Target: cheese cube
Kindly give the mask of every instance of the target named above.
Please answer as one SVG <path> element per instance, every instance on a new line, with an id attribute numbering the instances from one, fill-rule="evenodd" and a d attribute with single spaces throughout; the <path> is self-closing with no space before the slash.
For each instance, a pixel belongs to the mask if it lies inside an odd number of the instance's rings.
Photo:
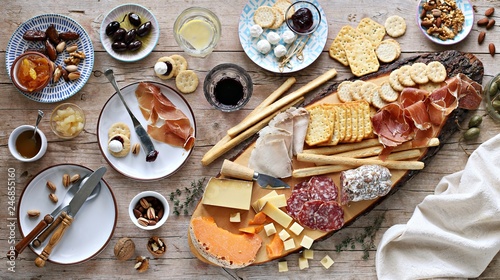
<path id="1" fill-rule="evenodd" d="M 312 250 L 307 249 L 303 251 L 303 257 L 307 259 L 313 259 L 314 257 L 314 251 Z"/>
<path id="2" fill-rule="evenodd" d="M 291 238 L 285 241 L 284 242 L 284 250 L 286 251 L 291 250 L 295 248 L 295 243 L 293 238 Z"/>
<path id="3" fill-rule="evenodd" d="M 306 235 L 304 235 L 302 240 L 300 244 L 301 246 L 305 248 L 310 249 L 314 241 L 315 240 L 310 237 Z"/>
<path id="4" fill-rule="evenodd" d="M 268 203 L 266 203 L 262 210 L 262 212 L 272 219 L 285 228 L 288 228 L 289 224 L 291 223 L 293 219 L 286 213 L 278 208 L 272 204 Z"/>
<path id="5" fill-rule="evenodd" d="M 307 259 L 303 257 L 299 257 L 299 269 L 302 270 L 306 268 L 309 268 L 308 259 Z"/>
<path id="6" fill-rule="evenodd" d="M 330 266 L 334 264 L 334 261 L 327 255 L 320 261 L 323 266 L 327 269 L 329 269 Z"/>
<path id="7" fill-rule="evenodd" d="M 259 211 L 264 207 L 266 203 L 270 203 L 277 207 L 278 208 L 284 207 L 287 205 L 286 198 L 284 194 L 280 194 L 282 195 L 278 195 L 269 197 L 264 197 L 259 199 L 258 201 Z"/>
<path id="8" fill-rule="evenodd" d="M 265 231 L 267 236 L 269 236 L 276 233 L 276 229 L 273 223 L 270 223 L 266 225 L 265 224 L 264 229 Z"/>
<path id="9" fill-rule="evenodd" d="M 240 212 L 238 212 L 230 214 L 230 222 L 234 223 L 238 223 L 241 222 Z"/>
<path id="10" fill-rule="evenodd" d="M 280 261 L 279 263 L 278 261 L 279 271 L 280 272 L 287 272 L 288 270 L 287 261 Z"/>
<path id="11" fill-rule="evenodd" d="M 290 234 L 284 229 L 282 229 L 279 234 L 280 239 L 283 241 L 287 240 L 290 236 Z"/>
<path id="12" fill-rule="evenodd" d="M 202 200 L 202 204 L 246 210 L 250 210 L 250 205 L 252 192 L 253 182 L 240 180 L 227 179 L 211 178 L 206 187 Z"/>
<path id="13" fill-rule="evenodd" d="M 301 225 L 296 222 L 294 222 L 290 228 L 289 228 L 291 232 L 298 236 L 303 230 L 304 229 Z"/>
<path id="14" fill-rule="evenodd" d="M 264 196 L 252 203 L 252 205 L 251 205 L 255 212 L 257 213 L 261 210 L 259 205 L 259 201 L 260 199 L 264 199 L 276 196 L 278 196 L 278 194 L 275 189 Z"/>

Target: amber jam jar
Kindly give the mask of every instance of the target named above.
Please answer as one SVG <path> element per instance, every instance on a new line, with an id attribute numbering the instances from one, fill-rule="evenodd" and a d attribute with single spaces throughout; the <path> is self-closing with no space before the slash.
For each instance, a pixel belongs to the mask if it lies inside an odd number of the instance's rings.
<path id="1" fill-rule="evenodd" d="M 16 58 L 11 68 L 11 78 L 14 85 L 20 90 L 26 92 L 38 92 L 47 86 L 52 78 L 53 70 L 53 64 L 45 55 L 35 52 L 26 52 Z"/>

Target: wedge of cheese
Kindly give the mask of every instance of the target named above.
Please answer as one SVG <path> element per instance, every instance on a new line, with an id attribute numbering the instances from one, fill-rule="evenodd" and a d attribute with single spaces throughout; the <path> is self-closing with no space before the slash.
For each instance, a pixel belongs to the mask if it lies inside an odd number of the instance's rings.
<path id="1" fill-rule="evenodd" d="M 189 231 L 191 241 L 194 247 L 200 255 L 210 262 L 216 265 L 232 269 L 245 267 L 253 263 L 258 252 L 262 244 L 262 239 L 256 234 L 250 234 L 246 233 L 240 234 L 235 234 L 219 227 L 217 225 L 212 217 L 198 217 L 191 220 Z"/>
<path id="2" fill-rule="evenodd" d="M 229 179 L 211 178 L 206 187 L 202 200 L 202 204 L 207 205 L 217 206 L 245 210 L 249 210 L 250 208 L 251 199 L 253 183 L 252 181 L 248 181 Z"/>

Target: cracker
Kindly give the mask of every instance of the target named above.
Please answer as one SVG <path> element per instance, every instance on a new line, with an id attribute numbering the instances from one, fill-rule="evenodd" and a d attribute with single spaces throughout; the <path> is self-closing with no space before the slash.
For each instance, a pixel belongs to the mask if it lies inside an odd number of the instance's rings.
<path id="1" fill-rule="evenodd" d="M 363 86 L 365 82 L 361 80 L 356 80 L 350 85 L 349 90 L 350 96 L 351 96 L 353 101 L 360 100 L 362 99 L 362 86 Z"/>
<path id="2" fill-rule="evenodd" d="M 344 49 L 341 42 L 341 39 L 338 35 L 334 40 L 330 46 L 329 51 L 329 53 L 330 57 L 336 60 L 342 64 L 342 65 L 347 66 L 349 65 Z"/>
<path id="3" fill-rule="evenodd" d="M 428 82 L 429 80 L 426 69 L 427 69 L 427 65 L 423 63 L 414 63 L 411 67 L 410 71 L 410 75 L 413 81 L 418 84 L 424 84 Z"/>
<path id="4" fill-rule="evenodd" d="M 375 90 L 374 90 L 372 98 L 372 103 L 371 103 L 375 108 L 379 109 L 390 103 L 383 100 L 380 95 L 381 91 L 381 88 L 379 87 Z"/>
<path id="5" fill-rule="evenodd" d="M 124 135 L 129 138 L 131 133 L 129 128 L 128 125 L 122 122 L 119 122 L 112 124 L 110 128 L 108 130 L 108 138 L 112 138 L 114 136 L 119 134 Z"/>
<path id="6" fill-rule="evenodd" d="M 263 28 L 268 28 L 272 26 L 274 24 L 275 20 L 275 13 L 273 9 L 269 6 L 260 6 L 254 13 L 253 19 L 255 23 Z"/>
<path id="7" fill-rule="evenodd" d="M 446 77 L 447 77 L 447 73 L 446 69 L 443 64 L 438 61 L 431 61 L 427 66 L 426 72 L 429 79 L 431 81 L 435 83 L 439 83 L 445 81 Z"/>
<path id="8" fill-rule="evenodd" d="M 344 49 L 346 45 L 350 43 L 354 43 L 362 39 L 365 39 L 363 34 L 361 33 L 351 26 L 347 25 L 346 25 L 341 28 L 341 29 L 337 35 L 341 44 Z"/>
<path id="9" fill-rule="evenodd" d="M 389 78 L 389 82 L 392 88 L 397 91 L 401 92 L 404 88 L 404 87 L 399 81 L 399 69 L 394 69 L 390 74 Z"/>
<path id="10" fill-rule="evenodd" d="M 115 139 L 113 138 L 116 137 L 120 137 L 123 141 L 122 146 L 123 144 L 123 149 L 119 152 L 114 152 L 112 151 L 108 148 L 109 153 L 113 156 L 118 158 L 125 157 L 130 151 L 130 138 L 125 135 L 121 134 L 117 134 L 115 135 L 109 139 L 108 143 Z"/>
<path id="11" fill-rule="evenodd" d="M 273 7 L 272 8 L 275 14 L 275 20 L 272 26 L 268 28 L 273 29 L 278 29 L 283 24 L 284 20 L 284 13 L 280 12 L 282 11 L 277 8 Z"/>
<path id="12" fill-rule="evenodd" d="M 170 67 L 173 67 L 168 75 L 156 73 L 156 70 L 155 73 L 160 79 L 162 79 L 166 80 L 172 78 L 177 72 L 177 67 L 176 62 L 170 57 L 166 56 L 158 59 L 157 62 L 163 62 L 167 64 L 167 67 L 169 67 L 168 64 L 170 64 Z"/>
<path id="13" fill-rule="evenodd" d="M 362 100 L 355 102 L 354 106 L 357 112 L 357 134 L 356 132 L 357 138 L 353 141 L 358 142 L 359 142 L 363 140 L 364 136 L 364 110 L 362 104 L 362 103 L 366 103 L 366 101 Z"/>
<path id="14" fill-rule="evenodd" d="M 339 105 L 336 105 L 336 117 L 338 120 L 339 141 L 339 142 L 344 140 L 345 139 L 346 131 L 346 119 L 347 119 L 346 115 L 346 111 L 345 107 L 341 104 L 337 104 Z"/>
<path id="15" fill-rule="evenodd" d="M 332 134 L 333 130 L 333 126 L 330 120 L 330 113 L 326 106 L 321 105 L 317 105 L 307 110 L 309 111 L 309 123 L 306 134 L 305 141 L 308 145 L 312 146 L 327 142 L 331 139 Z"/>
<path id="16" fill-rule="evenodd" d="M 399 68 L 398 80 L 402 86 L 407 87 L 411 87 L 416 85 L 416 84 L 412 79 L 410 74 L 411 68 L 411 66 L 409 65 L 405 65 Z"/>
<path id="17" fill-rule="evenodd" d="M 330 105 L 326 106 L 330 112 L 330 121 L 333 129 L 332 136 L 328 144 L 329 145 L 337 145 L 340 139 L 340 134 L 339 123 L 340 123 L 338 110 L 339 106 L 335 104 L 328 104 Z"/>
<path id="18" fill-rule="evenodd" d="M 343 142 L 349 142 L 352 137 L 352 119 L 351 110 L 348 102 L 341 105 L 344 107 L 345 117 L 345 135 L 342 141 Z"/>
<path id="19" fill-rule="evenodd" d="M 381 99 L 387 102 L 392 102 L 396 101 L 399 97 L 399 92 L 394 90 L 389 83 L 390 82 L 384 81 L 380 86 L 380 90 L 379 94 Z"/>
<path id="20" fill-rule="evenodd" d="M 358 127 L 359 123 L 358 110 L 357 102 L 352 102 L 345 105 L 348 105 L 351 113 L 351 137 L 349 140 L 349 142 L 356 142 L 358 138 Z"/>
<path id="21" fill-rule="evenodd" d="M 282 12 L 283 16 L 284 17 L 288 8 L 291 6 L 291 2 L 287 0 L 277 0 L 273 5 L 274 8 L 276 8 Z M 292 14 L 295 12 L 294 7 L 289 8 L 291 9 L 290 14 Z"/>
<path id="22" fill-rule="evenodd" d="M 183 70 L 178 73 L 178 74 L 176 78 L 176 87 L 183 93 L 191 93 L 195 91 L 198 86 L 199 82 L 199 81 L 198 77 L 194 71 L 190 70 Z"/>
<path id="23" fill-rule="evenodd" d="M 433 91 L 442 87 L 441 83 L 427 82 L 429 83 L 419 85 L 419 88 L 428 91 L 430 93 L 434 92 Z"/>
<path id="24" fill-rule="evenodd" d="M 361 105 L 363 117 L 363 138 L 368 138 L 373 136 L 373 129 L 371 119 L 371 107 L 369 103 L 367 102 L 361 102 Z"/>
<path id="25" fill-rule="evenodd" d="M 378 71 L 380 65 L 374 50 L 370 42 L 366 39 L 362 39 L 356 42 L 347 43 L 344 47 L 351 71 L 355 76 L 361 76 Z"/>
<path id="26" fill-rule="evenodd" d="M 174 76 L 177 76 L 180 71 L 187 70 L 188 68 L 188 64 L 186 60 L 183 56 L 176 54 L 172 55 L 169 57 L 174 60 L 176 65 L 175 70 Z"/>
<path id="27" fill-rule="evenodd" d="M 396 46 L 397 53 L 397 57 L 398 59 L 401 54 L 401 47 L 398 41 L 394 39 L 390 38 L 385 40 L 383 40 L 394 44 L 394 46 Z"/>
<path id="28" fill-rule="evenodd" d="M 352 101 L 352 97 L 350 94 L 349 89 L 351 85 L 354 82 L 348 81 L 342 81 L 337 88 L 337 93 L 338 99 L 342 102 L 347 102 Z"/>
<path id="29" fill-rule="evenodd" d="M 388 40 L 384 40 L 379 44 L 375 50 L 378 59 L 382 62 L 387 63 L 395 61 L 399 56 L 400 55 L 400 51 L 398 51 L 398 46 L 394 43 L 393 42 Z"/>
<path id="30" fill-rule="evenodd" d="M 371 42 L 374 48 L 381 42 L 386 32 L 384 26 L 369 18 L 363 18 L 359 23 L 357 27 L 355 28 L 362 34 Z"/>
<path id="31" fill-rule="evenodd" d="M 373 94 L 373 90 L 377 88 L 378 86 L 375 84 L 371 82 L 365 82 L 362 87 L 361 89 L 362 93 L 362 100 L 364 100 L 369 103 L 371 103 L 372 96 Z"/>
<path id="32" fill-rule="evenodd" d="M 400 36 L 404 35 L 404 34 L 406 30 L 406 24 L 405 19 L 399 16 L 395 15 L 386 19 L 384 26 L 388 35 L 394 38 L 400 37 Z"/>

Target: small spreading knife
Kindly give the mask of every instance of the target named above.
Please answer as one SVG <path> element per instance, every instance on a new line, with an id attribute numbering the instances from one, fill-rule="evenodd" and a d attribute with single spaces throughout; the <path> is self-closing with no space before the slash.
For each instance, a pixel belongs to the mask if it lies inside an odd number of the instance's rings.
<path id="1" fill-rule="evenodd" d="M 93 172 L 85 183 L 81 187 L 70 202 L 66 216 L 61 223 L 61 224 L 57 229 L 40 255 L 35 261 L 36 266 L 43 267 L 45 263 L 53 249 L 57 244 L 60 240 L 64 234 L 66 230 L 71 224 L 75 216 L 87 199 L 87 198 L 98 184 L 106 171 L 106 167 L 101 167 L 94 172 Z"/>
<path id="2" fill-rule="evenodd" d="M 225 176 L 247 180 L 253 180 L 257 182 L 260 187 L 268 189 L 278 189 L 291 188 L 288 184 L 281 180 L 277 178 L 264 174 L 259 173 L 247 167 L 233 162 L 226 159 L 223 163 L 221 170 L 221 174 Z"/>

